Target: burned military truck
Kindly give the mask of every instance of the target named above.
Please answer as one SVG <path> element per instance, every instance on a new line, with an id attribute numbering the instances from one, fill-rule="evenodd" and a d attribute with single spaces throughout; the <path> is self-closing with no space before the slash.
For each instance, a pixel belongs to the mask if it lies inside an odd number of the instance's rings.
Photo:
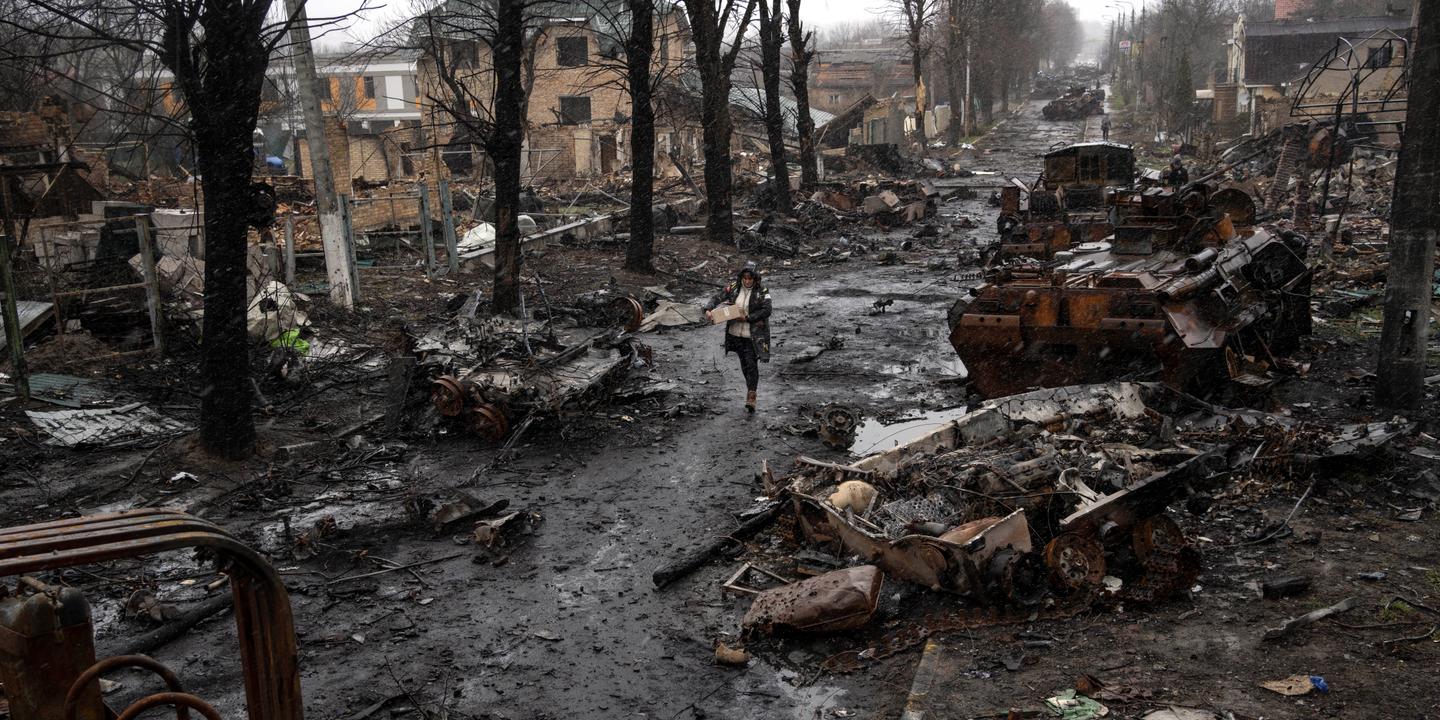
<path id="1" fill-rule="evenodd" d="M 1028 257 L 1046 260 L 1076 244 L 1102 240 L 1114 231 L 1114 219 L 1108 203 L 1112 188 L 1128 189 L 1135 183 L 1136 165 L 1133 149 L 1127 145 L 1105 142 L 1070 144 L 1045 154 L 1042 174 L 1031 185 L 1015 179 L 1000 191 L 1001 210 L 997 219 L 998 242 L 995 258 Z"/>
<path id="2" fill-rule="evenodd" d="M 1310 331 L 1309 301 L 1311 272 L 1305 260 L 1305 238 L 1235 222 L 1253 217 L 1253 204 L 1246 210 L 1247 195 L 1197 184 L 1182 189 L 1153 188 L 1116 193 L 1113 203 L 1123 221 L 1106 240 L 1079 244 L 1044 261 L 1021 257 L 992 268 L 986 283 L 955 303 L 949 314 L 950 341 L 969 371 L 974 388 L 989 398 L 1034 389 L 1125 378 L 1157 378 L 1176 388 L 1207 394 L 1228 379 L 1251 386 L 1267 384 L 1266 373 Z"/>

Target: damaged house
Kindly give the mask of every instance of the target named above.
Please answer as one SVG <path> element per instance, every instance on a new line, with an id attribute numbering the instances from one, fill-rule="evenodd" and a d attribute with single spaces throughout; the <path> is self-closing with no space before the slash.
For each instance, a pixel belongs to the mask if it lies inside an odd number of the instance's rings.
<path id="1" fill-rule="evenodd" d="M 623 40 L 629 20 L 623 3 L 611 3 L 599 13 L 593 3 L 558 3 L 545 5 L 526 44 L 527 123 L 528 127 L 522 172 L 529 177 L 572 178 L 614 173 L 629 162 L 629 96 L 626 91 Z M 451 3 L 415 20 L 415 31 L 424 49 L 419 60 L 419 81 L 427 126 L 453 145 L 447 151 L 447 161 L 471 151 L 436 99 L 447 96 L 446 74 L 464 84 L 470 97 L 482 102 L 491 97 L 490 49 L 478 39 L 483 33 L 466 31 L 467 24 L 479 23 L 473 9 L 463 10 Z M 660 79 L 677 76 L 687 61 L 688 25 L 678 5 L 663 4 L 656 15 L 652 75 Z M 662 108 L 657 119 L 657 154 L 672 149 L 698 155 L 698 133 L 682 132 Z M 487 117 L 489 109 L 481 106 L 476 113 Z"/>
<path id="2" fill-rule="evenodd" d="M 1214 120 L 1223 122 L 1243 113 L 1251 115 L 1253 130 L 1263 131 L 1285 124 L 1293 98 L 1302 90 L 1311 98 L 1335 97 L 1344 91 L 1354 77 L 1347 64 L 1367 71 L 1361 93 L 1390 87 L 1404 70 L 1410 14 L 1318 19 L 1283 14 L 1278 6 L 1275 21 L 1249 23 L 1242 15 L 1234 21 L 1227 44 L 1226 67 L 1214 86 Z M 1332 53 L 1339 47 L 1350 56 L 1336 59 Z M 1313 73 L 1313 82 L 1303 83 Z"/>

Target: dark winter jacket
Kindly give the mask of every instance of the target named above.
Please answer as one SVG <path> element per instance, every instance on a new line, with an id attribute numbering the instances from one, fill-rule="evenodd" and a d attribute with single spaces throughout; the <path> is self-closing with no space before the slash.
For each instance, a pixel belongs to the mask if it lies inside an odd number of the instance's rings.
<path id="1" fill-rule="evenodd" d="M 753 263 L 748 263 L 736 275 L 735 279 L 712 297 L 704 306 L 703 310 L 710 311 L 722 305 L 734 303 L 743 287 L 741 277 L 746 270 L 750 271 L 756 279 L 751 291 L 746 320 L 732 320 L 727 326 L 724 340 L 727 353 L 732 349 L 731 342 L 742 342 L 747 339 L 731 336 L 729 332 L 730 324 L 749 321 L 751 340 L 754 344 L 757 356 L 763 362 L 769 362 L 771 340 L 768 320 L 772 311 L 771 297 L 761 280 L 761 275 Z"/>

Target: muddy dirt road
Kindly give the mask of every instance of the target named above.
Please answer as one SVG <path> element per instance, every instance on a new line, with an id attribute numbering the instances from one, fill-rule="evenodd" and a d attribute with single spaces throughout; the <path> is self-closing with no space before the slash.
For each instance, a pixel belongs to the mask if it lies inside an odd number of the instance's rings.
<path id="1" fill-rule="evenodd" d="M 743 605 L 721 597 L 716 582 L 734 568 L 718 562 L 661 591 L 652 590 L 651 572 L 679 552 L 734 527 L 733 512 L 751 505 L 758 494 L 753 475 L 763 460 L 786 464 L 797 453 L 840 458 L 814 439 L 785 431 L 823 403 L 840 400 L 888 417 L 959 407 L 965 401 L 959 383 L 937 383 L 961 371 L 945 339 L 944 312 L 971 280 L 960 259 L 994 230 L 985 190 L 975 199 L 947 202 L 941 220 L 966 215 L 978 223 L 897 264 L 881 265 L 873 255 L 817 268 L 764 267 L 775 305 L 775 359 L 762 369 L 759 413 L 749 417 L 742 409 L 743 385 L 736 361 L 720 352 L 720 329 L 708 328 L 652 335 L 659 378 L 678 382 L 679 390 L 654 402 L 686 411 L 669 420 L 619 405 L 569 427 L 563 437 L 532 433 L 513 459 L 488 468 L 495 456 L 468 438 L 445 438 L 401 463 L 378 464 L 326 478 L 324 494 L 300 510 L 231 507 L 215 519 L 260 547 L 279 549 L 282 516 L 298 531 L 329 515 L 342 531 L 320 543 L 328 560 L 286 564 L 301 638 L 303 685 L 311 717 L 344 719 L 389 698 L 375 718 L 417 703 L 464 717 L 545 718 L 651 717 L 830 717 L 839 709 L 877 718 L 898 714 L 916 658 L 906 655 L 867 673 L 837 678 L 815 676 L 823 648 L 798 648 L 740 670 L 713 665 L 712 642 L 737 632 Z M 500 562 L 418 528 L 405 510 L 408 494 L 443 497 L 451 487 L 541 513 L 545 520 Z M 1082 123 L 1045 123 L 1032 103 L 982 142 L 969 168 L 995 173 L 949 182 L 990 187 L 1010 174 L 1031 176 L 1049 145 L 1080 138 Z M 218 619 L 158 653 L 232 717 L 243 704 L 238 669 L 227 659 L 234 627 Z M 447 560 L 354 581 L 335 579 L 364 572 L 343 560 L 348 552 L 405 564 Z M 801 349 L 836 338 L 844 345 L 806 364 L 790 363 Z M 868 448 L 895 442 L 894 429 L 873 424 L 861 438 Z M 848 236 L 852 244 L 875 244 L 874 229 Z M 184 574 L 191 560 L 180 560 L 164 572 Z M 119 638 L 101 639 L 101 653 Z M 877 313 L 876 300 L 894 301 Z"/>

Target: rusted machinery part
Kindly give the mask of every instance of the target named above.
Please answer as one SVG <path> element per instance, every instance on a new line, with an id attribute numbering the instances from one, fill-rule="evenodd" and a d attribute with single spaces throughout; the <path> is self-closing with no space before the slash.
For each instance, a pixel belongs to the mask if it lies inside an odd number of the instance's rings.
<path id="1" fill-rule="evenodd" d="M 67 720 L 74 720 L 81 694 L 91 683 L 96 681 L 104 674 L 113 670 L 123 668 L 138 668 L 150 670 L 160 677 L 171 692 L 183 694 L 184 688 L 178 677 L 165 665 L 147 655 L 125 655 L 111 657 L 97 662 L 83 672 L 74 682 L 68 692 L 65 701 L 63 717 Z M 178 720 L 187 720 L 188 712 L 182 707 L 177 712 Z"/>
<path id="2" fill-rule="evenodd" d="M 1250 194 L 1239 188 L 1230 187 L 1220 189 L 1211 194 L 1209 198 L 1209 204 L 1228 214 L 1235 225 L 1242 226 L 1247 226 L 1254 223 L 1257 210 L 1255 200 Z"/>
<path id="3" fill-rule="evenodd" d="M 992 573 L 998 574 L 996 587 L 1001 600 L 1018 606 L 1027 607 L 1039 604 L 1047 596 L 1046 568 L 1039 556 L 1034 553 L 1007 549 L 997 552 L 991 559 Z"/>
<path id="4" fill-rule="evenodd" d="M 639 330 L 643 320 L 643 308 L 639 301 L 630 296 L 616 298 L 610 303 L 615 312 L 615 319 L 622 325 L 624 330 L 628 332 L 635 332 Z"/>
<path id="5" fill-rule="evenodd" d="M 1189 544 L 1182 530 L 1172 519 L 1164 515 L 1156 515 L 1140 520 L 1132 531 L 1132 548 L 1137 559 L 1142 563 L 1147 562 L 1159 550 L 1177 550 Z"/>
<path id="6" fill-rule="evenodd" d="M 150 695 L 139 699 L 130 705 L 118 716 L 117 720 L 133 720 L 152 708 L 163 706 L 176 706 L 178 717 L 185 717 L 186 708 L 197 710 L 207 720 L 221 720 L 221 716 L 215 708 L 200 698 L 187 693 L 171 692 L 163 692 Z"/>
<path id="7" fill-rule="evenodd" d="M 509 435 L 509 423 L 503 411 L 498 407 L 492 404 L 482 404 L 471 409 L 468 413 L 468 422 L 473 432 L 483 439 L 493 442 L 499 442 Z"/>
<path id="8" fill-rule="evenodd" d="M 1104 578 L 1106 569 L 1103 547 L 1093 538 L 1070 531 L 1056 537 L 1047 544 L 1045 551 L 1045 563 L 1050 572 L 1052 581 L 1065 590 L 1076 591 L 1099 586 Z"/>
<path id="9" fill-rule="evenodd" d="M 1139 521 L 1132 531 L 1132 547 L 1144 573 L 1137 582 L 1127 584 L 1123 592 L 1124 599 L 1142 602 L 1162 601 L 1186 592 L 1193 584 L 1201 568 L 1201 555 L 1189 542 L 1177 524 L 1167 516 L 1159 515 Z"/>
<path id="10" fill-rule="evenodd" d="M 431 391 L 431 402 L 442 415 L 448 417 L 454 417 L 460 415 L 464 408 L 466 393 L 464 387 L 460 381 L 453 376 L 446 375 L 438 378 L 433 383 Z"/>
<path id="11" fill-rule="evenodd" d="M 292 609 L 287 590 L 273 566 L 260 555 L 211 522 L 184 513 L 154 509 L 137 509 L 0 529 L 0 577 L 25 574 L 198 547 L 210 548 L 230 570 L 231 590 L 235 597 L 234 612 L 241 663 L 245 679 L 247 713 L 251 720 L 302 720 L 303 710 Z"/>

